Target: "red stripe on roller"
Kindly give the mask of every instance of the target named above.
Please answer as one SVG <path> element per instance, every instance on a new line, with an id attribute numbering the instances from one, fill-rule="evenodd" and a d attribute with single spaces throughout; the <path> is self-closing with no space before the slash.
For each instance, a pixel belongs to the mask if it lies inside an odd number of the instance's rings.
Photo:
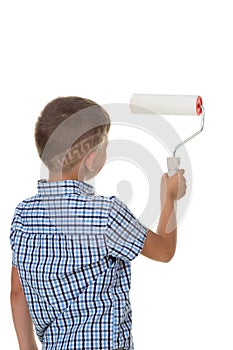
<path id="1" fill-rule="evenodd" d="M 202 106 L 203 104 L 201 96 L 198 96 L 197 100 L 196 101 L 196 109 L 197 115 L 203 114 L 202 113 Z"/>

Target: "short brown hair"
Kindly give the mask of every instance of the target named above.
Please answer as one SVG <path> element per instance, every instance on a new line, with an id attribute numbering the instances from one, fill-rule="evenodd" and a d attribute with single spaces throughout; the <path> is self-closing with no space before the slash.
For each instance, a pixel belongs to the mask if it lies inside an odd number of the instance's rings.
<path id="1" fill-rule="evenodd" d="M 68 97 L 60 97 L 48 103 L 42 111 L 36 124 L 35 131 L 35 140 L 38 152 L 41 159 L 49 170 L 65 170 L 80 162 L 85 155 L 92 149 L 102 142 L 108 133 L 110 126 L 110 119 L 108 113 L 99 105 L 95 102 L 85 98 L 72 96 Z"/>

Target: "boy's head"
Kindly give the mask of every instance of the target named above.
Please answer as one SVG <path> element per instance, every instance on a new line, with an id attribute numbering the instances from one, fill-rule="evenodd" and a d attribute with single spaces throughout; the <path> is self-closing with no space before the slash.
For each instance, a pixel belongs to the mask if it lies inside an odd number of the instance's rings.
<path id="1" fill-rule="evenodd" d="M 95 176 L 104 164 L 106 157 L 107 136 L 110 126 L 110 119 L 106 111 L 99 105 L 93 101 L 85 98 L 70 96 L 72 97 L 60 97 L 48 103 L 41 113 L 36 124 L 35 131 L 35 139 L 38 152 L 41 159 L 49 170 L 51 178 L 58 180 L 66 179 L 70 178 L 84 180 Z"/>

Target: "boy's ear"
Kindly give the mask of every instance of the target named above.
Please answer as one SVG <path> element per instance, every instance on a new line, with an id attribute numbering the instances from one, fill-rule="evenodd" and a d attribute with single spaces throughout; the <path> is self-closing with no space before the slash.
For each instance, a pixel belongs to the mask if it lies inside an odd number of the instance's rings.
<path id="1" fill-rule="evenodd" d="M 91 150 L 87 155 L 85 158 L 85 164 L 88 170 L 91 172 L 95 171 L 95 161 L 97 153 L 97 151 L 95 150 Z"/>

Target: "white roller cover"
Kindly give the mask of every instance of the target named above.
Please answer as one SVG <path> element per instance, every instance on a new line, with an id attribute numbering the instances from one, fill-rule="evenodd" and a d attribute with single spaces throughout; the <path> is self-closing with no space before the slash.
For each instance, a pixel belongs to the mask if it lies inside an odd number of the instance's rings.
<path id="1" fill-rule="evenodd" d="M 130 104 L 132 112 L 140 114 L 150 114 L 155 113 L 159 115 L 200 115 L 202 112 L 202 97 L 195 95 L 168 95 L 146 94 L 133 94 Z"/>

